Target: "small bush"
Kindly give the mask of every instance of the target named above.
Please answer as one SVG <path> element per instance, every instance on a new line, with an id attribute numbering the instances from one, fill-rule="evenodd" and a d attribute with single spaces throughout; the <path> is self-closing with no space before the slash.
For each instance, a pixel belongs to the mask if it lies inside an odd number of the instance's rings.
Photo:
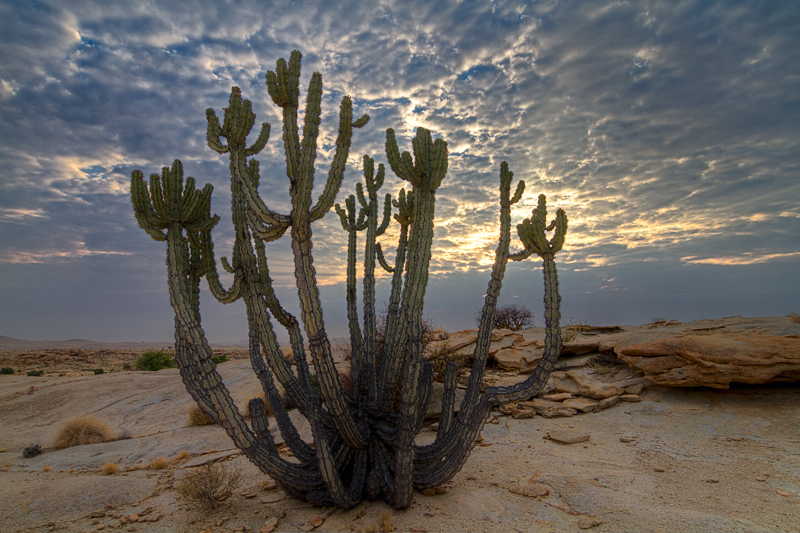
<path id="1" fill-rule="evenodd" d="M 218 356 L 212 356 L 211 358 L 212 362 L 216 364 L 220 364 L 229 361 L 227 355 L 222 355 Z"/>
<path id="2" fill-rule="evenodd" d="M 608 373 L 613 371 L 615 367 L 614 363 L 606 357 L 602 356 L 595 356 L 588 360 L 586 364 L 590 368 L 597 374 L 603 374 Z"/>
<path id="3" fill-rule="evenodd" d="M 157 371 L 168 368 L 175 368 L 177 365 L 172 357 L 160 350 L 146 350 L 141 357 L 139 357 L 135 363 L 135 367 L 139 370 L 148 371 Z"/>
<path id="4" fill-rule="evenodd" d="M 101 368 L 96 368 L 98 369 L 94 369 L 93 371 L 95 375 L 99 375 L 104 373 L 104 370 Z"/>
<path id="5" fill-rule="evenodd" d="M 241 474 L 239 470 L 232 467 L 227 463 L 211 463 L 186 474 L 183 478 L 177 488 L 178 494 L 190 505 L 209 511 L 213 510 L 216 506 L 231 496 L 241 481 Z"/>
<path id="6" fill-rule="evenodd" d="M 4 375 L 13 374 L 14 374 L 14 369 L 10 367 L 2 367 L 4 368 L 0 369 L 0 374 Z"/>
<path id="7" fill-rule="evenodd" d="M 433 348 L 429 357 L 430 362 L 434 365 L 434 379 L 440 381 L 444 380 L 447 364 L 449 362 L 457 363 L 458 369 L 466 368 L 471 358 L 471 355 L 460 354 L 453 350 L 446 340 L 442 343 L 437 345 Z"/>
<path id="8" fill-rule="evenodd" d="M 115 473 L 118 469 L 119 465 L 115 463 L 110 462 L 105 464 L 100 468 L 101 473 L 104 475 L 111 475 Z"/>
<path id="9" fill-rule="evenodd" d="M 23 453 L 23 457 L 27 458 L 31 458 L 41 453 L 43 448 L 37 444 L 33 444 L 24 448 Z"/>
<path id="10" fill-rule="evenodd" d="M 80 415 L 67 420 L 61 425 L 55 436 L 53 445 L 57 450 L 79 445 L 94 444 L 116 440 L 112 430 L 109 426 L 96 417 L 89 415 Z"/>
<path id="11" fill-rule="evenodd" d="M 27 376 L 35 377 L 42 376 L 44 372 L 40 370 L 33 370 L 35 371 L 31 371 L 27 372 Z"/>
<path id="12" fill-rule="evenodd" d="M 148 464 L 145 469 L 152 470 L 160 470 L 168 466 L 171 462 L 170 460 L 162 456 L 159 456 Z"/>
<path id="13" fill-rule="evenodd" d="M 124 371 L 128 371 L 132 370 L 132 368 L 130 364 L 124 364 L 122 368 Z"/>
<path id="14" fill-rule="evenodd" d="M 796 313 L 797 312 L 792 312 L 791 314 L 790 312 L 789 318 L 792 323 L 800 323 L 800 314 Z"/>
<path id="15" fill-rule="evenodd" d="M 203 411 L 196 403 L 190 409 L 188 414 L 189 422 L 189 426 L 200 426 L 211 425 L 215 424 L 214 419 Z"/>

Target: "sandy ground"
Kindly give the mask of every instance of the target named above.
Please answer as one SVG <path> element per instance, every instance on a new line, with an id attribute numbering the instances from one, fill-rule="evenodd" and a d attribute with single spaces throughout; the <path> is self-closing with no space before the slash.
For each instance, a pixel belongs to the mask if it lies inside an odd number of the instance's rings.
<path id="1" fill-rule="evenodd" d="M 293 499 L 277 488 L 264 489 L 265 477 L 233 447 L 221 427 L 187 427 L 186 413 L 192 404 L 175 369 L 158 372 L 111 372 L 98 375 L 31 377 L 21 374 L 0 377 L 0 533 L 23 531 L 91 531 L 204 532 L 255 531 L 277 520 L 276 531 L 367 531 L 389 526 L 394 531 L 430 531 L 553 532 L 587 530 L 601 532 L 656 531 L 797 531 L 800 520 L 800 385 L 737 387 L 727 390 L 647 388 L 640 403 L 621 403 L 605 411 L 566 418 L 516 420 L 497 412 L 462 470 L 437 495 L 416 494 L 409 510 L 396 511 L 382 502 L 365 502 L 352 510 L 319 509 Z M 200 464 L 217 460 L 242 470 L 244 481 L 233 497 L 209 514 L 188 507 L 174 491 L 181 478 Z M 58 425 L 66 416 L 93 412 L 132 439 L 58 450 L 48 448 Z M 258 388 L 246 361 L 234 361 L 218 366 L 235 399 L 243 405 Z M 162 470 L 129 470 L 161 456 L 172 458 L 185 449 L 192 457 Z M 557 430 L 589 435 L 589 441 L 564 446 L 546 438 Z M 23 447 L 38 442 L 45 447 L 44 453 L 29 459 L 22 458 Z M 109 461 L 121 465 L 114 475 L 102 475 L 98 469 Z M 625 379 L 627 367 L 602 377 L 606 381 Z M 426 427 L 419 436 L 420 442 L 433 439 L 435 432 Z"/>

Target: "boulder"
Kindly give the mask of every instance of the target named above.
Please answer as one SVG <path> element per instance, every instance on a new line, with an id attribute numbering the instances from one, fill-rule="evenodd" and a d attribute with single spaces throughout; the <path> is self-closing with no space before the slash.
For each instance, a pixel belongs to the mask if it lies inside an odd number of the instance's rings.
<path id="1" fill-rule="evenodd" d="M 619 339 L 615 346 L 615 352 L 618 358 L 643 373 L 648 380 L 657 385 L 682 387 L 693 386 L 703 386 L 726 389 L 731 383 L 760 384 L 775 382 L 792 382 L 800 379 L 800 338 L 754 334 L 716 333 L 704 334 L 669 331 L 655 331 L 635 334 Z"/>
<path id="2" fill-rule="evenodd" d="M 585 413 L 593 411 L 597 408 L 598 402 L 594 401 L 584 398 L 571 398 L 563 401 L 563 405 L 566 407 L 572 408 Z"/>
<path id="3" fill-rule="evenodd" d="M 620 395 L 622 392 L 616 385 L 601 382 L 586 374 L 584 370 L 570 370 L 566 372 L 553 372 L 552 376 L 554 380 L 555 388 L 556 392 L 562 392 L 569 393 L 575 396 L 582 396 L 598 400 Z"/>
<path id="4" fill-rule="evenodd" d="M 498 367 L 502 370 L 517 370 L 521 373 L 528 373 L 534 370 L 543 356 L 543 350 L 537 349 L 528 349 L 506 348 L 498 351 L 493 355 Z"/>

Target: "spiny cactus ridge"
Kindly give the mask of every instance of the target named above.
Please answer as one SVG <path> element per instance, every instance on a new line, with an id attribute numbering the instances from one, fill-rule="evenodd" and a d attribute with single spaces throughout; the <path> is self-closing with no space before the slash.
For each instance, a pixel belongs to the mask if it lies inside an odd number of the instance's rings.
<path id="1" fill-rule="evenodd" d="M 292 205 L 290 213 L 280 213 L 268 207 L 259 193 L 259 164 L 254 158 L 268 143 L 271 126 L 263 123 L 256 141 L 248 146 L 246 140 L 256 121 L 251 105 L 234 86 L 221 125 L 214 110 L 207 110 L 207 143 L 214 150 L 230 157 L 232 215 L 235 238 L 231 258 L 221 257 L 222 267 L 234 277 L 229 288 L 221 285 L 210 232 L 220 218 L 210 215 L 211 185 L 196 191 L 194 178 L 184 179 L 180 160 L 151 178 L 149 188 L 138 170 L 132 173 L 131 195 L 137 222 L 155 240 L 167 242 L 168 285 L 175 316 L 176 360 L 188 391 L 203 410 L 222 426 L 245 455 L 291 495 L 314 504 L 351 508 L 365 498 L 382 498 L 400 510 L 411 503 L 413 491 L 435 487 L 451 479 L 461 469 L 493 405 L 532 396 L 544 386 L 560 350 L 558 280 L 553 256 L 562 248 L 567 228 L 567 217 L 561 209 L 548 226 L 543 194 L 531 217 L 516 227 L 524 250 L 510 254 L 511 207 L 521 199 L 525 184 L 520 181 L 511 195 L 512 174 L 504 161 L 500 173 L 500 236 L 483 310 L 467 388 L 458 410 L 455 404 L 456 364 L 447 363 L 441 419 L 434 443 L 415 446 L 415 437 L 422 427 L 432 389 L 433 365 L 422 356 L 422 317 L 432 246 L 436 192 L 448 171 L 448 144 L 420 126 L 412 143 L 412 153 L 400 151 L 393 129 L 386 131 L 386 154 L 391 170 L 409 185 L 394 200 L 389 193 L 379 198 L 386 170 L 366 154 L 363 159 L 364 184 L 334 208 L 347 235 L 347 314 L 350 328 L 352 394 L 341 385 L 325 328 L 313 260 L 311 225 L 332 209 L 341 185 L 354 129 L 366 125 L 369 115 L 353 120 L 351 98 L 342 97 L 336 148 L 322 193 L 312 201 L 322 88 L 321 74 L 314 73 L 309 84 L 301 139 L 297 120 L 301 55 L 295 51 L 265 76 L 270 97 L 283 111 L 283 140 Z M 511 387 L 490 387 L 480 394 L 491 338 L 491 328 L 507 262 L 527 258 L 535 252 L 544 259 L 547 346 L 543 360 L 526 381 Z M 250 360 L 276 420 L 272 429 L 262 399 L 250 401 L 251 424 L 241 416 L 217 371 L 200 322 L 199 283 L 205 276 L 211 293 L 224 304 L 242 299 L 247 310 Z M 274 294 L 264 245 L 288 233 L 291 239 L 300 309 L 300 320 L 284 309 Z M 378 347 L 375 304 L 375 269 L 379 266 L 392 275 L 384 341 Z M 310 424 L 313 444 L 301 439 L 276 386 L 284 389 L 286 398 Z M 393 220 L 400 225 L 394 265 L 390 265 L 378 241 Z M 362 307 L 363 325 L 359 322 L 356 263 L 359 232 L 364 234 Z M 294 357 L 294 370 L 278 345 L 273 319 L 287 330 Z M 296 460 L 289 461 L 280 455 L 272 434 L 277 429 Z"/>

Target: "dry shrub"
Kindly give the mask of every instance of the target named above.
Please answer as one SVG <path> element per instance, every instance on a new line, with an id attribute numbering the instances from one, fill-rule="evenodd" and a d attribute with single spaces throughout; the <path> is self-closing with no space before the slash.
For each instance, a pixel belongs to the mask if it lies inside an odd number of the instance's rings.
<path id="1" fill-rule="evenodd" d="M 45 473 L 46 472 L 52 471 L 52 467 L 46 465 L 42 467 L 42 469 Z"/>
<path id="2" fill-rule="evenodd" d="M 797 312 L 792 312 L 791 314 L 790 312 L 789 318 L 792 323 L 800 323 L 800 314 L 796 313 Z"/>
<path id="3" fill-rule="evenodd" d="M 160 470 L 170 465 L 172 461 L 162 456 L 160 456 L 150 462 L 146 467 L 146 469 L 151 470 Z"/>
<path id="4" fill-rule="evenodd" d="M 105 464 L 100 468 L 101 473 L 104 475 L 111 475 L 115 473 L 118 469 L 119 465 L 115 463 L 110 462 Z"/>
<path id="5" fill-rule="evenodd" d="M 181 481 L 177 488 L 178 494 L 190 505 L 210 512 L 219 504 L 231 496 L 241 481 L 241 472 L 226 463 L 210 463 L 186 474 Z"/>
<path id="6" fill-rule="evenodd" d="M 381 522 L 381 532 L 393 532 L 392 519 L 392 515 L 391 511 L 383 511 Z"/>
<path id="7" fill-rule="evenodd" d="M 191 453 L 186 450 L 182 450 L 174 459 L 173 457 L 173 461 L 177 462 L 181 462 L 191 458 Z"/>
<path id="8" fill-rule="evenodd" d="M 216 424 L 212 417 L 207 414 L 196 404 L 189 410 L 188 417 L 188 421 L 190 426 L 203 426 Z"/>
<path id="9" fill-rule="evenodd" d="M 116 440 L 116 437 L 110 427 L 95 416 L 87 415 L 80 415 L 69 419 L 62 423 L 55 436 L 53 445 L 57 450 L 79 445 L 94 444 L 108 442 Z"/>

